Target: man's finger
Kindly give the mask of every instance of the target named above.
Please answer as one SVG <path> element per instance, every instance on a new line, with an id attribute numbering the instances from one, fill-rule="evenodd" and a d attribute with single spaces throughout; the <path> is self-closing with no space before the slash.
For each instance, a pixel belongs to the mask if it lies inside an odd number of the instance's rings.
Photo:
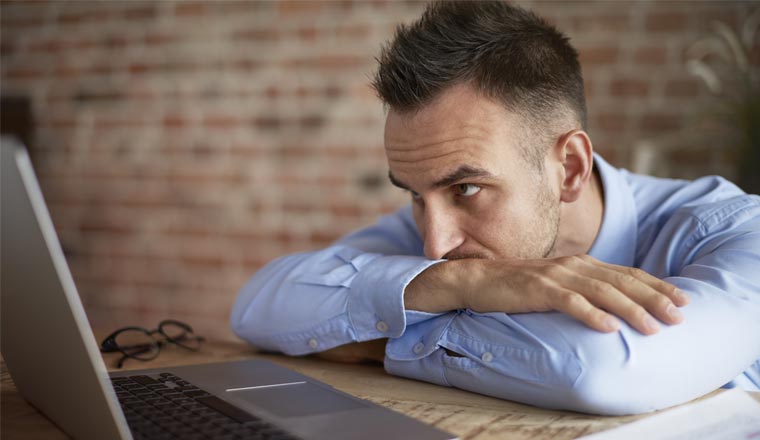
<path id="1" fill-rule="evenodd" d="M 683 317 L 669 296 L 657 290 L 643 280 L 624 270 L 616 269 L 628 269 L 620 266 L 610 265 L 598 265 L 590 264 L 583 270 L 586 276 L 600 280 L 610 284 L 620 293 L 610 291 L 609 296 L 590 301 L 595 305 L 599 305 L 610 312 L 620 316 L 639 330 L 646 334 L 652 334 L 659 330 L 659 325 L 651 319 L 650 314 L 666 324 L 677 324 L 683 321 Z M 627 301 L 622 299 L 621 295 L 626 297 Z"/>
<path id="2" fill-rule="evenodd" d="M 650 335 L 656 333 L 660 330 L 660 326 L 650 313 L 635 300 L 630 298 L 630 293 L 619 290 L 611 283 L 583 275 L 578 275 L 573 281 L 573 289 L 579 292 L 583 292 L 583 295 L 592 306 L 602 309 L 621 318 L 634 328 L 643 334 Z M 595 275 L 599 276 L 603 275 L 610 276 L 601 268 L 597 268 Z M 636 280 L 637 288 L 642 289 L 650 289 Z M 662 299 L 667 299 L 660 295 Z"/>
<path id="3" fill-rule="evenodd" d="M 665 295 L 677 306 L 686 306 L 690 301 L 689 296 L 672 284 L 653 276 L 641 269 L 615 265 L 601 262 L 599 263 L 610 269 L 624 272 L 638 279 L 657 291 Z"/>
<path id="4" fill-rule="evenodd" d="M 588 300 L 581 295 L 568 289 L 561 289 L 554 292 L 552 296 L 551 305 L 553 309 L 564 313 L 577 319 L 593 329 L 602 332 L 613 332 L 619 330 L 621 324 L 616 318 L 591 304 Z"/>

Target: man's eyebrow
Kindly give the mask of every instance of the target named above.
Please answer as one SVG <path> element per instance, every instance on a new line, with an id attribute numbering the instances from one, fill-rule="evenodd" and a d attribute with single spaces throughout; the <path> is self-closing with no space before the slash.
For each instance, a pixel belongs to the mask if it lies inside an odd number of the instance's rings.
<path id="1" fill-rule="evenodd" d="M 391 183 L 395 186 L 405 190 L 409 190 L 411 189 L 407 185 L 400 181 L 393 175 L 391 171 L 388 172 L 388 177 Z"/>
<path id="2" fill-rule="evenodd" d="M 449 186 L 465 179 L 472 178 L 493 177 L 493 174 L 484 169 L 467 165 L 462 165 L 454 171 L 433 183 L 433 188 L 441 188 Z M 406 190 L 410 190 L 409 186 L 399 180 L 389 171 L 388 175 L 389 179 L 393 185 Z"/>
<path id="3" fill-rule="evenodd" d="M 493 177 L 493 174 L 484 169 L 467 165 L 462 165 L 451 173 L 435 182 L 432 187 L 439 188 L 447 187 L 465 179 L 472 178 Z"/>

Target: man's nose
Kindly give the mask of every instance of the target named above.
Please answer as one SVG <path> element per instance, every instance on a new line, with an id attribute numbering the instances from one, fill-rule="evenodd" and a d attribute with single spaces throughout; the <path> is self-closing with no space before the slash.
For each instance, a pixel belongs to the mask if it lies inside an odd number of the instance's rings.
<path id="1" fill-rule="evenodd" d="M 427 258 L 436 260 L 444 258 L 447 254 L 461 245 L 465 239 L 455 215 L 442 211 L 436 211 L 428 208 L 425 213 L 424 225 L 425 229 L 424 242 L 424 253 Z"/>

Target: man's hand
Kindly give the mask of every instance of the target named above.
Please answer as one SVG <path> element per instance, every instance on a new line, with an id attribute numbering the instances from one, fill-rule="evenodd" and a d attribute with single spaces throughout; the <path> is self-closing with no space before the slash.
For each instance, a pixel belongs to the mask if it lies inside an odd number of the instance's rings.
<path id="1" fill-rule="evenodd" d="M 678 324 L 684 319 L 676 306 L 683 306 L 689 303 L 688 296 L 672 285 L 656 278 L 639 269 L 603 263 L 587 255 L 548 259 L 526 260 L 491 260 L 471 259 L 453 260 L 433 265 L 416 277 L 407 287 L 405 294 L 406 309 L 433 312 L 444 312 L 461 308 L 468 308 L 477 312 L 500 312 L 509 313 L 559 311 L 574 317 L 594 329 L 604 332 L 619 330 L 619 322 L 613 315 L 620 317 L 643 334 L 655 334 L 660 327 L 655 317 L 666 324 Z"/>

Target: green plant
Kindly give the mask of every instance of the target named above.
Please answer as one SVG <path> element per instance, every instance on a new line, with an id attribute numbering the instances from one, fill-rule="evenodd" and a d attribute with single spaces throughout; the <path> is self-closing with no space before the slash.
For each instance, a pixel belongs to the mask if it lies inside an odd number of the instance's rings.
<path id="1" fill-rule="evenodd" d="M 737 149 L 737 183 L 746 191 L 752 193 L 760 193 L 760 58 L 759 43 L 760 9 L 756 9 L 746 19 L 741 27 L 740 35 L 724 22 L 712 22 L 713 30 L 712 34 L 696 42 L 687 51 L 688 60 L 686 66 L 688 71 L 701 79 L 716 99 L 710 115 L 719 124 L 725 128 L 725 132 L 735 144 Z"/>

